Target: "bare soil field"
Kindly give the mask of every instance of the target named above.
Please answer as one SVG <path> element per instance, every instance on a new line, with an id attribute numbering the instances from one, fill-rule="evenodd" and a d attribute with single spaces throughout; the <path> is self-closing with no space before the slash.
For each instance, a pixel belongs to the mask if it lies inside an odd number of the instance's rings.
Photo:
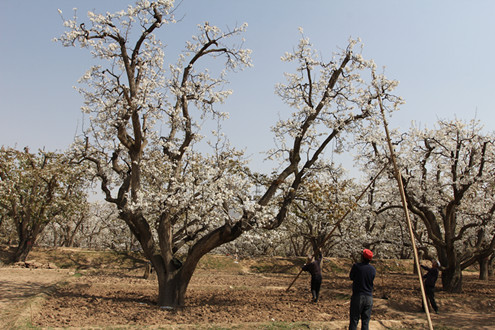
<path id="1" fill-rule="evenodd" d="M 286 290 L 298 272 L 303 259 L 265 258 L 236 260 L 229 256 L 208 255 L 202 261 L 189 286 L 185 306 L 175 310 L 165 310 L 156 305 L 157 284 L 155 279 L 143 279 L 144 263 L 142 259 L 108 252 L 80 251 L 76 249 L 58 249 L 46 251 L 33 251 L 28 269 L 23 265 L 3 265 L 0 269 L 0 329 L 22 328 L 119 329 L 125 328 L 206 329 L 347 329 L 351 282 L 347 277 L 352 261 L 339 259 L 324 259 L 324 271 L 320 302 L 310 304 L 309 275 L 303 273 L 290 290 Z M 420 329 L 427 328 L 426 315 L 420 311 L 421 301 L 417 275 L 413 275 L 411 261 L 375 260 L 377 271 L 371 329 L 394 329 L 401 328 Z M 495 329 L 495 280 L 479 281 L 475 272 L 465 272 L 464 289 L 461 294 L 452 294 L 439 290 L 436 294 L 441 313 L 430 315 L 435 329 Z M 7 252 L 3 249 L 4 259 Z"/>

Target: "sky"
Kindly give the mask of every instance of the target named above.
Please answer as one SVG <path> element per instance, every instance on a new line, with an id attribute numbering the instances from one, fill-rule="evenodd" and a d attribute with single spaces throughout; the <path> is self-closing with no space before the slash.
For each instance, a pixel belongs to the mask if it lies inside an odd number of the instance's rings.
<path id="1" fill-rule="evenodd" d="M 178 24 L 160 29 L 159 36 L 169 49 L 181 50 L 184 44 L 197 30 L 196 26 L 207 21 L 222 28 L 248 23 L 245 46 L 253 51 L 252 56 L 253 68 L 229 76 L 234 93 L 221 109 L 230 113 L 230 118 L 223 126 L 233 145 L 244 150 L 252 158 L 254 170 L 265 170 L 262 152 L 273 146 L 273 137 L 269 129 L 287 108 L 274 93 L 275 83 L 284 82 L 283 73 L 290 70 L 279 58 L 287 51 L 292 51 L 299 41 L 299 26 L 325 59 L 329 60 L 334 52 L 346 47 L 349 38 L 361 38 L 364 45 L 363 57 L 374 60 L 380 68 L 385 67 L 385 75 L 400 82 L 395 94 L 403 97 L 406 102 L 390 121 L 390 128 L 406 131 L 412 122 L 431 128 L 438 119 L 479 119 L 490 132 L 495 122 L 495 19 L 495 1 L 443 0 L 421 0 L 409 1 L 387 0 L 183 0 L 176 14 L 181 20 Z M 94 62 L 88 51 L 77 47 L 67 48 L 51 40 L 65 31 L 57 8 L 62 10 L 66 18 L 72 17 L 74 7 L 82 21 L 89 9 L 98 12 L 114 12 L 127 7 L 133 1 L 87 0 L 0 0 L 0 145 L 21 148 L 27 146 L 31 149 L 66 150 L 76 134 L 81 131 L 82 114 L 80 110 L 83 100 L 75 89 L 77 81 Z M 340 156 L 346 167 L 352 167 L 352 156 Z"/>

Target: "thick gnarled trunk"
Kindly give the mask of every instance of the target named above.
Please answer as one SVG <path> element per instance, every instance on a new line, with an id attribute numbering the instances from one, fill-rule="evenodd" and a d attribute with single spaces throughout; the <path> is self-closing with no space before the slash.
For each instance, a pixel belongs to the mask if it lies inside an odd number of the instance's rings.
<path id="1" fill-rule="evenodd" d="M 32 250 L 34 241 L 31 239 L 24 239 L 19 242 L 19 243 L 14 253 L 11 258 L 12 263 L 13 262 L 22 262 L 26 261 L 27 257 L 31 251 Z"/>
<path id="2" fill-rule="evenodd" d="M 181 271 L 170 274 L 166 274 L 162 272 L 157 272 L 158 288 L 159 286 L 157 305 L 163 308 L 175 308 L 184 305 L 185 300 L 185 296 L 190 280 Z"/>
<path id="3" fill-rule="evenodd" d="M 175 308 L 184 305 L 186 292 L 190 281 L 200 259 L 206 254 L 215 248 L 225 243 L 232 241 L 238 237 L 243 233 L 242 222 L 240 222 L 235 225 L 226 224 L 214 230 L 197 241 L 188 251 L 183 262 L 179 261 L 174 255 L 173 237 L 170 222 L 164 214 L 160 220 L 160 224 L 158 228 L 159 234 L 158 233 L 159 242 L 155 242 L 154 237 L 151 232 L 151 228 L 140 212 L 135 213 L 126 211 L 122 211 L 119 216 L 128 224 L 131 231 L 140 243 L 146 257 L 151 263 L 156 273 L 158 284 L 158 296 L 157 305 L 166 308 Z M 158 245 L 160 249 L 156 248 Z"/>
<path id="4" fill-rule="evenodd" d="M 22 262 L 26 261 L 27 257 L 31 251 L 38 236 L 42 231 L 44 229 L 44 225 L 42 225 L 38 222 L 33 223 L 31 229 L 27 224 L 31 221 L 23 219 L 17 222 L 17 228 L 19 240 L 17 247 L 14 253 L 11 258 L 11 262 Z"/>

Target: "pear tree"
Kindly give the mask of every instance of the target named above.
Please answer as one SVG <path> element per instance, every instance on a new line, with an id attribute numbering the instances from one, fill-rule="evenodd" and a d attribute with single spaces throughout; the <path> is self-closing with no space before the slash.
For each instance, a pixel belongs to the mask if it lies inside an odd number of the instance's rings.
<path id="1" fill-rule="evenodd" d="M 426 258 L 438 258 L 442 266 L 442 281 L 444 289 L 451 292 L 460 292 L 462 288 L 462 270 L 476 262 L 486 262 L 483 266 L 487 268 L 487 262 L 495 249 L 495 222 L 493 217 L 495 201 L 493 192 L 495 165 L 495 137 L 489 133 L 485 133 L 481 123 L 475 120 L 468 122 L 457 120 L 440 120 L 433 129 L 421 129 L 413 125 L 407 133 L 396 139 L 398 147 L 397 152 L 409 211 L 414 217 L 416 225 L 415 238 L 423 249 Z M 400 203 L 390 174 L 388 181 L 382 181 L 381 189 L 382 195 L 377 197 L 382 203 L 380 212 L 400 208 Z M 364 159 L 382 162 L 385 156 L 383 144 L 375 143 Z"/>
<path id="2" fill-rule="evenodd" d="M 234 240 L 255 228 L 276 229 L 283 223 L 299 187 L 332 140 L 360 129 L 378 115 L 371 91 L 372 80 L 379 79 L 389 87 L 385 92 L 390 96 L 390 108 L 395 110 L 401 101 L 390 94 L 397 83 L 382 76 L 372 78 L 371 71 L 375 62 L 363 58 L 356 40 L 325 62 L 304 35 L 292 53 L 285 54 L 282 59 L 295 65 L 295 73 L 286 74 L 286 82 L 277 86 L 276 92 L 292 111 L 272 127 L 278 145 L 268 152 L 272 158 L 280 161 L 280 168 L 267 176 L 262 193 L 255 193 L 255 183 L 243 153 L 234 148 L 220 130 L 210 132 L 206 129 L 228 116 L 217 108 L 232 92 L 225 89 L 228 73 L 251 66 L 248 49 L 243 48 L 243 35 L 247 24 L 223 30 L 207 22 L 198 25 L 198 33 L 185 43 L 185 49 L 174 63 L 168 58 L 158 32 L 174 22 L 174 0 L 141 1 L 115 13 L 88 13 L 88 22 L 79 22 L 78 17 L 63 20 L 67 30 L 58 40 L 65 46 L 77 45 L 89 50 L 99 63 L 89 69 L 80 82 L 86 86 L 80 90 L 86 100 L 82 109 L 89 117 L 87 128 L 74 144 L 74 152 L 93 167 L 106 201 L 115 205 L 120 219 L 127 224 L 156 271 L 158 284 L 158 305 L 172 308 L 184 304 L 187 287 L 201 257 L 216 248 Z"/>
<path id="3" fill-rule="evenodd" d="M 36 153 L 31 153 L 27 147 L 22 151 L 7 147 L 0 147 L 0 212 L 4 217 L 12 222 L 17 234 L 17 246 L 12 257 L 12 262 L 24 261 L 47 225 L 59 218 L 66 218 L 78 213 L 87 200 L 87 194 L 88 180 L 86 167 L 74 161 L 67 154 L 40 150 Z"/>

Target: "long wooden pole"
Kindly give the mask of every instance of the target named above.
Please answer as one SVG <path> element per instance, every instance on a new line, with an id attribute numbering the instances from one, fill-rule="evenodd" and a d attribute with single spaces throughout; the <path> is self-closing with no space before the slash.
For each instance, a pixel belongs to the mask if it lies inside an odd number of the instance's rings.
<path id="1" fill-rule="evenodd" d="M 411 222 L 408 210 L 406 197 L 402 180 L 401 174 L 398 167 L 393 147 L 391 141 L 387 121 L 385 115 L 384 108 L 382 103 L 381 94 L 377 88 L 378 96 L 378 100 L 382 117 L 387 140 L 388 145 L 390 152 L 391 159 L 393 164 L 395 175 L 398 185 L 400 193 L 402 203 L 405 215 L 407 222 L 412 245 L 414 254 L 415 264 L 417 271 L 422 295 L 423 303 L 426 312 L 429 328 L 431 330 L 433 330 L 433 327 L 430 315 L 421 274 L 421 268 L 419 262 L 418 254 Z"/>
<path id="2" fill-rule="evenodd" d="M 349 208 L 346 212 L 336 223 L 333 228 L 325 237 L 319 245 L 317 250 L 322 247 L 325 243 L 331 236 L 341 223 L 352 210 L 352 208 Z M 370 182 L 366 188 L 361 192 L 359 196 L 356 197 L 355 203 L 357 203 L 371 186 L 387 167 L 389 164 L 388 162 Z M 285 291 L 289 291 L 292 286 L 298 278 L 302 272 L 302 268 L 291 283 Z M 313 255 L 314 258 L 317 255 Z"/>

